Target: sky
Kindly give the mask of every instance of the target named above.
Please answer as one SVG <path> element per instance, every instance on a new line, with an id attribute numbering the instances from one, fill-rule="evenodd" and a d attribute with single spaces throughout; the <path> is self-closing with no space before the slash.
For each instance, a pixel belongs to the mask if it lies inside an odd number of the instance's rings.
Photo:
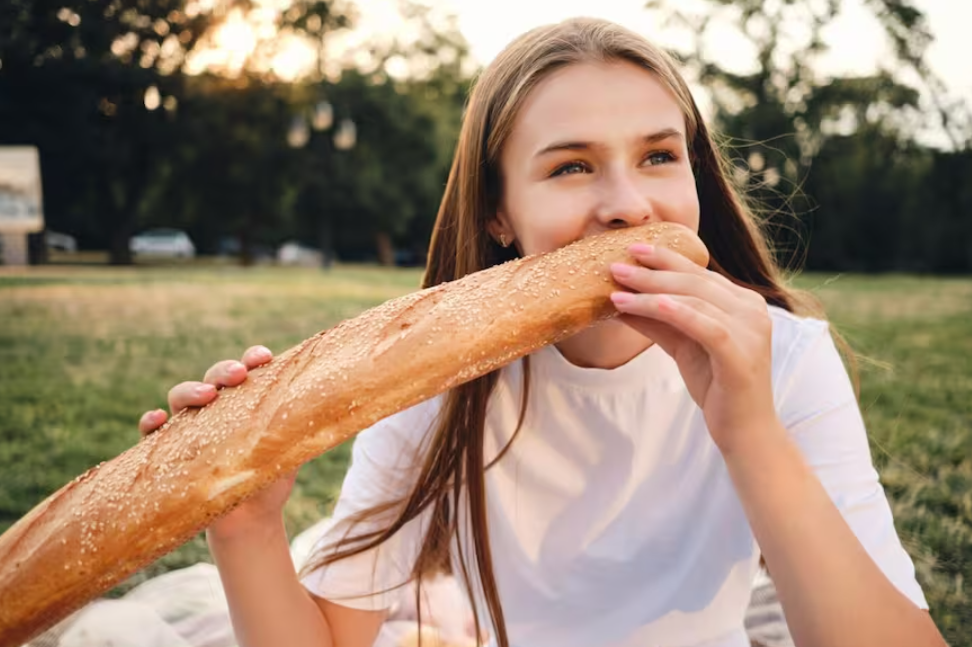
<path id="1" fill-rule="evenodd" d="M 554 2 L 523 0 L 437 0 L 437 4 L 450 9 L 457 15 L 460 29 L 470 43 L 474 56 L 481 62 L 488 62 L 513 38 L 532 27 L 574 16 L 586 15 L 610 19 L 636 30 L 663 44 L 679 44 L 677 35 L 666 31 L 652 13 L 644 9 L 645 0 L 558 0 Z M 932 67 L 956 90 L 972 95 L 972 48 L 969 43 L 969 28 L 972 23 L 972 3 L 968 0 L 921 0 L 916 4 L 925 12 L 936 40 L 928 54 Z M 843 0 L 842 14 L 826 35 L 833 50 L 825 65 L 830 72 L 873 72 L 878 61 L 892 53 L 877 21 L 860 0 Z M 730 60 L 736 59 L 743 65 L 746 61 L 746 53 L 733 46 L 738 43 L 727 34 L 720 34 L 720 41 L 713 43 L 713 50 Z M 360 5 L 379 4 L 388 0 L 363 0 Z M 699 5 L 688 0 L 679 0 L 679 6 Z"/>
<path id="2" fill-rule="evenodd" d="M 691 42 L 687 34 L 663 25 L 658 15 L 646 10 L 644 0 L 424 0 L 439 10 L 454 13 L 458 20 L 458 27 L 470 44 L 472 54 L 479 63 L 486 64 L 507 44 L 518 35 L 536 26 L 582 15 L 606 18 L 638 31 L 664 46 L 687 49 Z M 969 28 L 972 23 L 972 0 L 918 0 L 917 5 L 926 15 L 935 40 L 927 54 L 930 66 L 946 84 L 950 92 L 972 104 L 972 47 L 969 43 Z M 893 50 L 876 18 L 865 8 L 863 0 L 843 0 L 841 14 L 825 33 L 831 51 L 819 62 L 818 69 L 823 74 L 866 74 L 876 71 L 881 60 L 893 60 Z M 369 33 L 393 33 L 396 27 L 395 0 L 355 0 L 361 14 L 359 24 L 362 36 Z M 711 54 L 718 57 L 725 66 L 743 71 L 754 59 L 742 38 L 727 29 L 715 32 L 709 45 Z M 699 0 L 677 0 L 678 7 L 690 9 L 701 4 Z M 702 104 L 706 98 L 697 97 Z"/>
<path id="3" fill-rule="evenodd" d="M 617 22 L 645 35 L 660 45 L 682 50 L 691 49 L 691 33 L 663 24 L 660 14 L 645 9 L 646 0 L 418 0 L 432 7 L 438 14 L 455 14 L 459 29 L 468 41 L 475 61 L 485 66 L 515 37 L 533 27 L 580 15 L 600 17 Z M 231 72 L 245 64 L 257 40 L 269 38 L 277 41 L 270 67 L 282 78 L 294 78 L 314 66 L 316 49 L 296 38 L 279 40 L 273 26 L 274 15 L 289 4 L 289 0 L 256 0 L 256 10 L 247 18 L 237 9 L 216 32 L 213 45 L 189 61 L 189 71 L 216 67 Z M 927 52 L 927 61 L 954 97 L 963 98 L 972 107 L 972 52 L 968 34 L 972 19 L 972 0 L 916 0 L 917 6 L 925 12 L 935 40 Z M 822 75 L 867 74 L 877 70 L 881 61 L 894 61 L 893 50 L 876 18 L 865 7 L 864 0 L 842 0 L 841 14 L 827 29 L 824 37 L 831 50 L 814 65 Z M 359 14 L 354 32 L 332 39 L 332 47 L 366 49 L 370 41 L 403 35 L 397 0 L 351 0 Z M 754 65 L 754 52 L 747 42 L 727 24 L 713 32 L 707 43 L 709 57 L 719 60 L 724 67 L 743 72 Z M 690 11 L 706 5 L 703 0 L 668 0 L 669 4 Z M 945 145 L 944 135 L 933 128 L 923 137 L 927 143 Z M 703 89 L 692 87 L 703 113 L 708 103 Z M 790 42 L 799 42 L 799 25 L 795 26 Z M 914 83 L 914 77 L 904 74 L 900 79 Z M 197 0 L 201 7 L 217 0 Z"/>

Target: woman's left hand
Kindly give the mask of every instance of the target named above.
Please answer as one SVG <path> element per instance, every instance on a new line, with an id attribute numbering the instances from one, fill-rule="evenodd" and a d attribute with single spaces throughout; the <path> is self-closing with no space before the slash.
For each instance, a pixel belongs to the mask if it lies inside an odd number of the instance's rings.
<path id="1" fill-rule="evenodd" d="M 726 453 L 747 434 L 775 427 L 776 416 L 771 379 L 772 324 L 765 299 L 755 291 L 736 285 L 721 275 L 698 266 L 678 253 L 663 247 L 638 244 L 628 249 L 640 265 L 614 264 L 611 271 L 617 282 L 632 291 L 612 293 L 612 300 L 626 322 L 650 338 L 675 360 L 691 396 L 703 411 L 710 433 L 722 452 Z"/>

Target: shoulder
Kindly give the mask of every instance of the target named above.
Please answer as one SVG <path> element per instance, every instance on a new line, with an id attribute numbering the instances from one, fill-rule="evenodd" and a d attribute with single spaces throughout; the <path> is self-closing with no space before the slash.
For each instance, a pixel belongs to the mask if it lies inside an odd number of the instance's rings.
<path id="1" fill-rule="evenodd" d="M 357 456 L 365 453 L 385 464 L 395 463 L 401 460 L 412 461 L 427 445 L 434 431 L 444 399 L 444 395 L 439 395 L 412 406 L 378 421 L 358 434 L 354 444 L 354 454 Z"/>
<path id="2" fill-rule="evenodd" d="M 437 397 L 403 410 L 379 421 L 362 431 L 356 436 L 352 446 L 350 463 L 343 482 L 341 495 L 335 515 L 343 514 L 348 510 L 366 509 L 372 505 L 397 499 L 407 493 L 417 475 L 416 467 L 420 466 L 429 444 L 440 407 L 441 398 Z"/>
<path id="3" fill-rule="evenodd" d="M 791 348 L 795 344 L 818 338 L 829 333 L 830 324 L 827 320 L 815 317 L 798 315 L 777 306 L 770 305 L 768 309 L 773 326 L 773 338 L 774 350 Z"/>
<path id="4" fill-rule="evenodd" d="M 769 310 L 773 322 L 772 359 L 773 386 L 778 407 L 788 410 L 796 408 L 828 409 L 857 401 L 853 386 L 843 358 L 838 350 L 831 326 L 827 320 L 797 315 L 771 305 Z"/>
<path id="5" fill-rule="evenodd" d="M 823 370 L 830 371 L 838 366 L 843 372 L 843 366 L 832 335 L 831 325 L 827 320 L 815 317 L 797 315 L 777 306 L 768 306 L 773 328 L 772 337 L 772 368 L 774 385 L 781 389 L 798 376 Z"/>
<path id="6" fill-rule="evenodd" d="M 785 368 L 824 338 L 830 338 L 830 325 L 827 320 L 814 317 L 798 315 L 776 306 L 769 306 L 768 310 L 772 323 L 772 345 L 774 370 Z"/>

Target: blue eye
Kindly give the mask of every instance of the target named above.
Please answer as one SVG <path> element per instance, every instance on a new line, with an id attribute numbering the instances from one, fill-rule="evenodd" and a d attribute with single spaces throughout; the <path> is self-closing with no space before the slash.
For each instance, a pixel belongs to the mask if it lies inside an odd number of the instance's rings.
<path id="1" fill-rule="evenodd" d="M 648 165 L 653 166 L 669 163 L 675 161 L 675 157 L 670 151 L 660 151 L 651 153 L 645 158 Z"/>
<path id="2" fill-rule="evenodd" d="M 556 168 L 550 175 L 552 177 L 563 175 L 573 174 L 586 172 L 589 170 L 586 164 L 574 161 L 564 164 Z"/>

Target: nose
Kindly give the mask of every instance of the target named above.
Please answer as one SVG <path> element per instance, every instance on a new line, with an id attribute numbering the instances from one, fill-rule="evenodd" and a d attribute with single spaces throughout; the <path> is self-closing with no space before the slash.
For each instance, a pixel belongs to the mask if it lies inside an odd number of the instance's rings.
<path id="1" fill-rule="evenodd" d="M 637 179 L 627 172 L 620 171 L 614 173 L 606 174 L 602 183 L 595 215 L 599 223 L 603 226 L 610 229 L 617 229 L 644 224 L 654 219 L 652 203 L 643 186 L 639 186 Z"/>

